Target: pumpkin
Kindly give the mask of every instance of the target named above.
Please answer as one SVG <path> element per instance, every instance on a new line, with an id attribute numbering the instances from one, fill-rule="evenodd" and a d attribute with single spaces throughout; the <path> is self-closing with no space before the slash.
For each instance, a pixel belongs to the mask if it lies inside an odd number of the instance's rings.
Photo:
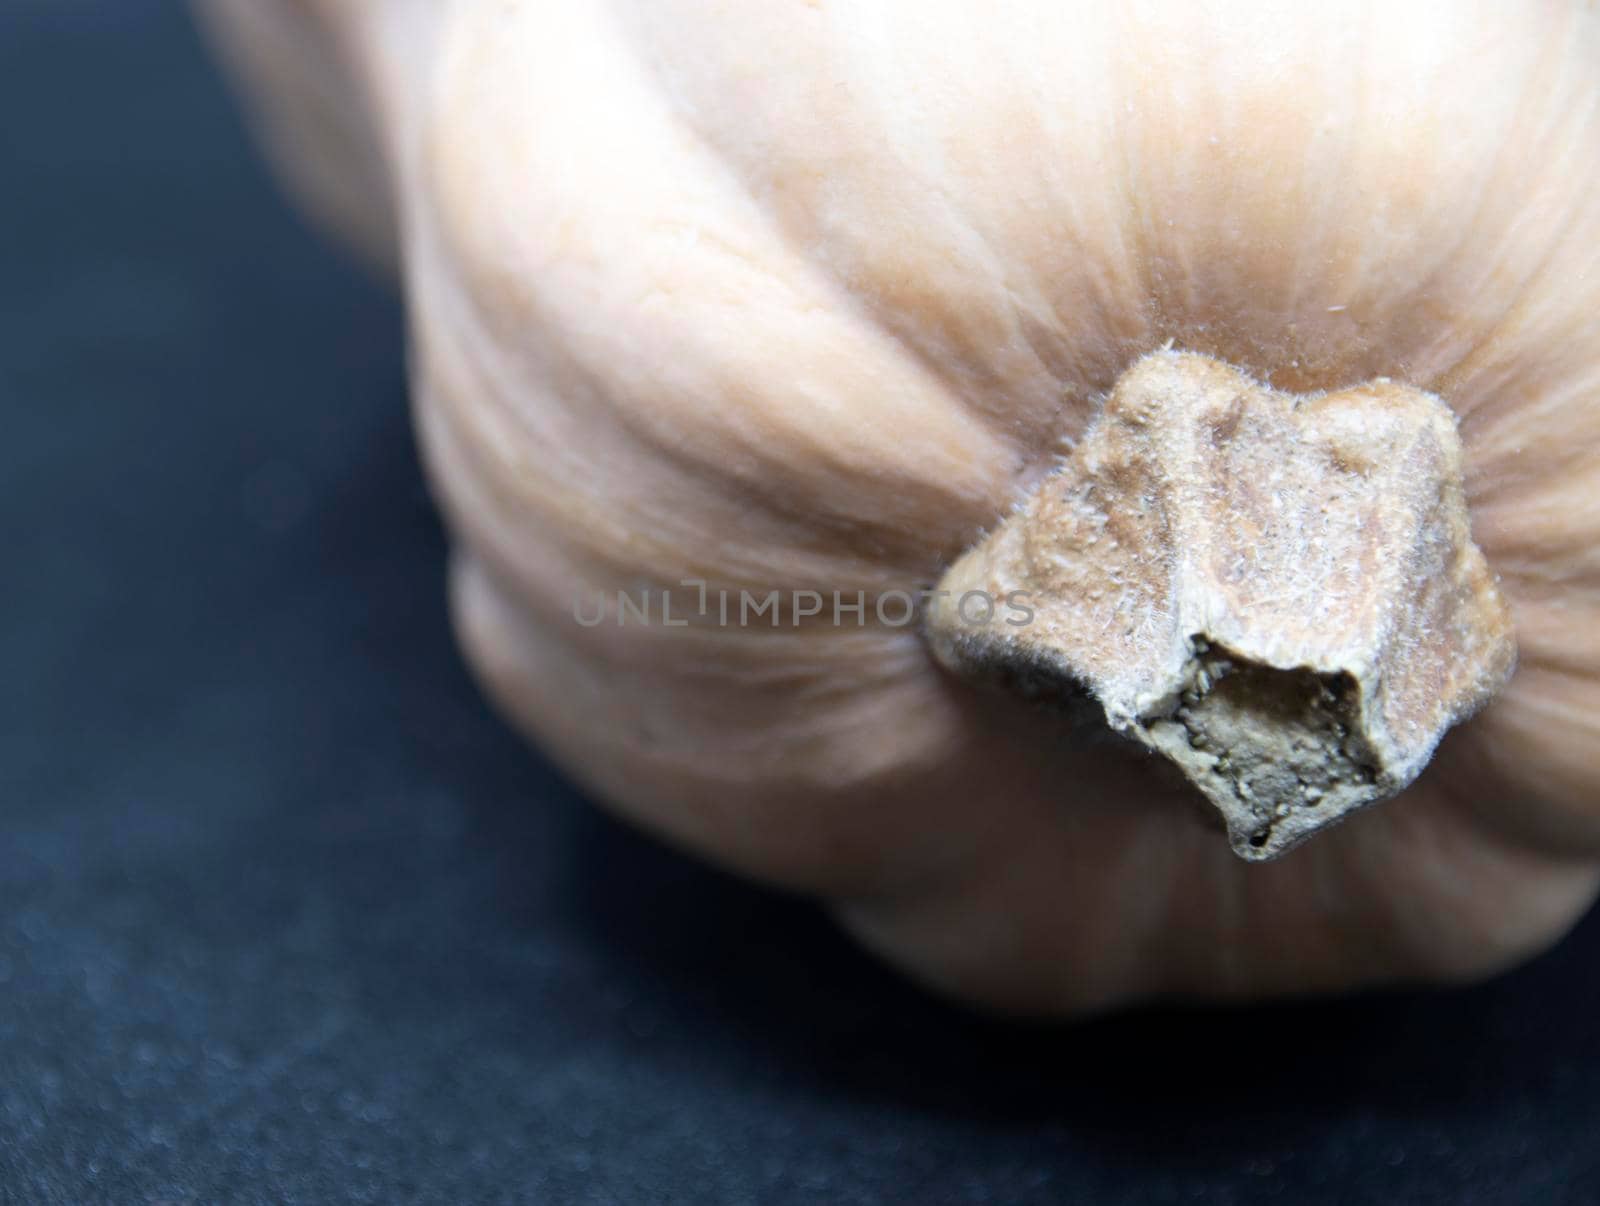
<path id="1" fill-rule="evenodd" d="M 954 0 L 419 2 L 211 0 L 200 8 L 248 85 L 267 140 L 310 205 L 397 270 L 408 301 L 416 408 L 428 467 L 454 537 L 451 598 L 466 654 L 503 709 L 600 801 L 674 842 L 752 876 L 821 897 L 860 941 L 934 989 L 992 1008 L 1059 1016 L 1155 997 L 1236 999 L 1485 976 L 1547 947 L 1589 906 L 1600 877 L 1600 10 L 1580 0 L 965 2 Z M 1007 630 L 1008 602 L 1049 621 Z"/>

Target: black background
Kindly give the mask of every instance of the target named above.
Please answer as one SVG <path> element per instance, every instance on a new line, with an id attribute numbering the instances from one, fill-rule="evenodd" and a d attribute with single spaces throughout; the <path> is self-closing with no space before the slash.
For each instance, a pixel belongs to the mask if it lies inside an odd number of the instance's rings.
<path id="1" fill-rule="evenodd" d="M 271 189 L 179 6 L 135 0 L 6 0 L 0 11 L 0 1081 L 0 1200 L 7 1202 L 1100 1203 L 1600 1202 L 1600 927 L 1592 919 L 1552 955 L 1483 988 L 1228 1013 L 1150 1012 L 1070 1029 L 1003 1028 L 923 998 L 856 952 L 812 909 L 704 870 L 601 817 L 485 709 L 452 647 L 443 603 L 443 539 L 420 478 L 405 406 L 401 318 L 395 301 L 302 227 Z"/>

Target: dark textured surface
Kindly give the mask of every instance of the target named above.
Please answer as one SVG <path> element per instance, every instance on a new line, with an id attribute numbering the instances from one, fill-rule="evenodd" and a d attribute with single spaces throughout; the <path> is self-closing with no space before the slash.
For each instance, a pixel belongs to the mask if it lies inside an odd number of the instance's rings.
<path id="1" fill-rule="evenodd" d="M 1589 922 L 1551 957 L 1473 991 L 1227 1014 L 1149 1014 L 1055 1032 L 991 1027 L 924 1000 L 851 950 L 813 911 L 698 869 L 596 815 L 484 709 L 449 642 L 442 590 L 443 543 L 418 473 L 405 410 L 397 307 L 290 219 L 253 160 L 179 8 L 133 0 L 11 0 L 0 9 L 0 857 L 0 1202 L 1095 1203 L 1551 1203 L 1600 1201 L 1600 928 Z"/>

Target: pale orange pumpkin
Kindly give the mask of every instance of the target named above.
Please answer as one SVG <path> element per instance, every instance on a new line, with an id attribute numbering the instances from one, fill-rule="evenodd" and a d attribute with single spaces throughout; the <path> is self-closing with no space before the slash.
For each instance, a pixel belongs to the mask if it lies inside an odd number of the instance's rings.
<path id="1" fill-rule="evenodd" d="M 709 0 L 207 0 L 201 7 L 249 81 L 268 137 L 312 207 L 398 268 L 409 303 L 417 406 L 429 466 L 456 539 L 452 597 L 470 660 L 507 711 L 600 800 L 674 841 L 757 877 L 823 896 L 862 941 L 931 986 L 986 1005 L 1058 1015 L 1158 995 L 1234 998 L 1485 975 L 1548 945 L 1591 903 L 1600 873 L 1600 10 L 1581 0 L 1330 0 L 1326 3 L 881 0 L 720 3 Z M 1118 379 L 1145 354 L 1166 346 L 1215 358 L 1283 391 L 1340 390 L 1383 376 L 1438 394 L 1458 416 L 1472 531 L 1511 608 L 1521 664 L 1488 710 L 1450 735 L 1412 787 L 1267 864 L 1237 860 L 1188 789 L 1132 745 L 1070 734 L 1060 716 L 947 673 L 916 626 L 881 621 L 873 601 L 924 589 L 1057 471 Z M 573 610 L 620 591 L 694 601 L 688 579 L 716 591 L 865 596 L 865 622 L 823 614 L 797 623 L 579 623 Z"/>

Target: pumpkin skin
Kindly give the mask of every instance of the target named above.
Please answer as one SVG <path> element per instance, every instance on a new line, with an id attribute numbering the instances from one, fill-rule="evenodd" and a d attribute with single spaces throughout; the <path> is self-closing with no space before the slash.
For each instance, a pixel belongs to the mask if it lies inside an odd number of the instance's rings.
<path id="1" fill-rule="evenodd" d="M 506 712 L 601 801 L 677 843 L 758 878 L 822 896 L 860 940 L 933 988 L 989 1007 L 1059 1016 L 1159 996 L 1232 999 L 1485 975 L 1546 947 L 1588 907 L 1600 882 L 1600 45 L 1600 13 L 1587 3 L 1240 3 L 899 0 L 738 4 L 699 0 L 532 3 L 213 0 L 203 8 L 246 69 L 273 145 L 293 158 L 314 204 L 398 260 L 410 313 L 417 415 L 431 475 L 456 540 L 451 597 L 469 659 Z M 1384 375 L 1438 393 L 1459 415 L 1474 532 L 1513 609 L 1521 665 L 1489 710 L 1450 735 L 1414 786 L 1268 865 L 1237 861 L 1191 795 L 1148 757 L 942 672 L 915 627 L 876 622 L 870 599 L 924 589 L 1056 467 L 1125 368 L 1166 344 L 1226 360 L 1279 390 L 1336 390 Z M 727 591 L 865 594 L 865 624 L 578 624 L 573 603 L 624 590 L 695 598 L 685 579 Z M 337 146 L 293 87 L 302 41 L 343 75 L 329 92 L 365 98 Z"/>

